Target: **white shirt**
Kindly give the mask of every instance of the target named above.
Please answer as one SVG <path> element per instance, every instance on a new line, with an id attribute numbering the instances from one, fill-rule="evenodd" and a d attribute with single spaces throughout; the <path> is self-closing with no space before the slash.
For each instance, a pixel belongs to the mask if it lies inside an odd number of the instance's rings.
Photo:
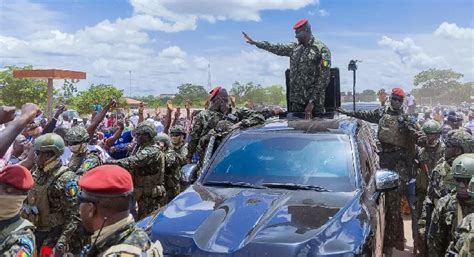
<path id="1" fill-rule="evenodd" d="M 415 105 L 415 98 L 411 95 L 407 97 L 407 105 L 410 106 Z"/>

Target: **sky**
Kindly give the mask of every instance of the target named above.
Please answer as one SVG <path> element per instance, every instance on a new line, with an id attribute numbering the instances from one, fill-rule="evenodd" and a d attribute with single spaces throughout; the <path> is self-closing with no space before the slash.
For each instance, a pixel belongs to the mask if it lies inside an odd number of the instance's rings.
<path id="1" fill-rule="evenodd" d="M 242 83 L 252 82 L 266 86 L 277 84 L 284 85 L 284 71 L 289 67 L 289 58 L 277 56 L 248 44 L 242 39 L 241 31 L 246 31 L 254 40 L 265 40 L 276 43 L 295 42 L 293 24 L 301 18 L 307 18 L 311 24 L 314 36 L 324 42 L 332 52 L 332 67 L 340 67 L 341 89 L 347 91 L 352 89 L 352 73 L 346 69 L 350 59 L 361 60 L 358 64 L 356 90 L 390 88 L 400 85 L 407 90 L 413 89 L 413 77 L 418 73 L 429 68 L 452 69 L 463 74 L 463 82 L 474 81 L 474 0 L 289 0 L 101 0 L 0 0 L 0 66 L 13 65 L 22 66 L 30 64 L 35 68 L 52 68 L 85 71 L 88 78 L 78 84 L 79 90 L 85 90 L 91 84 L 111 84 L 123 90 L 126 96 L 139 96 L 175 93 L 178 86 L 184 83 L 192 83 L 208 87 L 208 72 L 210 67 L 212 86 L 221 85 L 229 89 L 236 80 Z M 55 81 L 56 86 L 61 85 L 62 81 Z"/>

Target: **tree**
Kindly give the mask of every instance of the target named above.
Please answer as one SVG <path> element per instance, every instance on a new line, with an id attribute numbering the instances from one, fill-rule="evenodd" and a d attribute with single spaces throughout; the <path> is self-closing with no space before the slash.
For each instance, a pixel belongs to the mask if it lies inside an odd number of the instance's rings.
<path id="1" fill-rule="evenodd" d="M 201 105 L 205 102 L 208 96 L 208 93 L 203 86 L 191 84 L 192 83 L 187 83 L 185 84 L 180 85 L 182 86 L 178 86 L 178 92 L 174 99 L 173 98 L 173 103 L 177 105 L 184 103 L 184 101 L 188 99 L 192 102 L 194 106 Z"/>
<path id="2" fill-rule="evenodd" d="M 54 100 L 55 103 L 60 104 L 64 103 L 65 104 L 70 104 L 72 99 L 77 92 L 78 92 L 76 84 L 77 84 L 78 80 L 69 80 L 65 79 L 63 84 L 60 90 L 58 91 L 56 96 Z"/>
<path id="3" fill-rule="evenodd" d="M 256 104 L 265 105 L 271 104 L 272 105 L 284 105 L 286 100 L 285 91 L 283 87 L 279 85 L 273 85 L 268 87 L 264 87 L 259 84 L 255 85 L 252 81 L 245 84 L 242 84 L 238 81 L 234 82 L 230 91 L 230 95 L 237 97 L 237 104 L 241 105 L 248 101 L 251 101 Z"/>
<path id="4" fill-rule="evenodd" d="M 453 104 L 458 104 L 463 101 L 468 101 L 470 96 L 472 93 L 472 82 L 464 83 L 464 84 L 460 81 L 463 76 L 463 74 L 454 71 L 450 69 L 443 70 L 435 69 L 428 69 L 430 70 L 423 71 L 417 74 L 414 78 L 414 85 L 418 88 L 413 89 L 411 93 L 418 99 L 425 98 L 430 98 L 432 103 Z"/>
<path id="5" fill-rule="evenodd" d="M 356 94 L 357 96 L 357 100 L 359 101 L 368 102 L 375 101 L 377 97 L 375 91 L 371 89 L 365 89 L 367 90 L 363 90 L 360 94 Z"/>
<path id="6" fill-rule="evenodd" d="M 79 92 L 76 96 L 71 99 L 72 107 L 78 111 L 81 114 L 92 113 L 94 104 L 101 104 L 103 107 L 107 104 L 110 98 L 113 98 L 117 100 L 117 107 L 127 107 L 126 101 L 123 97 L 123 90 L 116 89 L 113 85 L 105 84 L 99 84 L 97 85 L 91 84 L 87 90 Z"/>
<path id="7" fill-rule="evenodd" d="M 47 99 L 47 82 L 43 80 L 22 78 L 21 79 L 13 77 L 13 69 L 19 69 L 28 70 L 32 69 L 32 65 L 28 65 L 22 68 L 17 67 L 12 65 L 13 66 L 6 66 L 6 70 L 0 72 L 0 85 L 4 85 L 0 90 L 0 97 L 5 105 L 14 106 L 20 108 L 23 104 L 28 103 L 34 103 L 43 108 L 45 107 Z"/>
<path id="8" fill-rule="evenodd" d="M 454 71 L 450 69 L 446 70 L 431 69 L 423 71 L 414 76 L 414 86 L 423 89 L 417 92 L 421 94 L 416 97 L 423 97 L 440 98 L 440 96 L 448 92 L 450 88 L 460 86 L 461 84 L 460 80 L 463 76 L 463 74 Z"/>
<path id="9" fill-rule="evenodd" d="M 276 105 L 284 105 L 286 100 L 286 97 L 284 88 L 280 85 L 271 85 L 273 86 L 265 87 L 265 89 L 267 97 L 267 101 L 265 101 L 269 104 Z"/>

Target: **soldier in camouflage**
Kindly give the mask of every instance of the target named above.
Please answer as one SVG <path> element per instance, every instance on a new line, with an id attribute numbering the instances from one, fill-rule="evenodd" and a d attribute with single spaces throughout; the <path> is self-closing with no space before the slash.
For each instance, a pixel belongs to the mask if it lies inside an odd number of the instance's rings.
<path id="1" fill-rule="evenodd" d="M 68 163 L 69 168 L 79 176 L 81 176 L 89 170 L 93 168 L 102 164 L 102 161 L 100 157 L 101 152 L 97 149 L 88 149 L 87 145 L 89 141 L 89 135 L 85 127 L 79 126 L 75 126 L 68 130 L 65 136 L 65 140 L 72 154 L 69 164 Z"/>
<path id="2" fill-rule="evenodd" d="M 4 168 L 0 173 L 0 253 L 3 256 L 33 256 L 35 248 L 34 225 L 27 220 L 20 217 L 21 209 L 24 201 L 27 197 L 28 191 L 34 184 L 30 171 L 26 168 L 20 165 L 12 165 Z"/>
<path id="3" fill-rule="evenodd" d="M 179 179 L 180 189 L 179 187 L 180 192 L 184 191 L 186 189 L 186 185 L 184 181 L 182 181 L 181 176 L 181 168 L 185 165 L 186 165 L 188 146 L 185 140 L 186 138 L 186 130 L 183 126 L 179 125 L 176 125 L 171 129 L 170 134 L 172 146 L 172 148 L 177 154 L 177 161 L 180 168 L 179 171 Z"/>
<path id="4" fill-rule="evenodd" d="M 144 121 L 139 123 L 133 133 L 137 143 L 137 145 L 130 156 L 126 158 L 118 160 L 109 160 L 108 163 L 120 165 L 131 173 L 133 178 L 135 187 L 134 196 L 138 204 L 138 210 L 137 219 L 141 219 L 145 217 L 153 211 L 164 205 L 166 198 L 166 191 L 164 185 L 165 157 L 159 146 L 155 142 L 155 136 L 157 135 L 156 128 L 152 122 L 148 121 Z"/>
<path id="5" fill-rule="evenodd" d="M 474 212 L 474 199 L 468 192 L 468 187 L 471 180 L 474 176 L 474 154 L 464 154 L 457 157 L 452 163 L 452 176 L 455 182 L 455 190 L 445 195 L 437 201 L 435 209 L 434 209 L 427 237 L 429 246 L 428 253 L 429 257 L 445 256 L 447 251 L 455 251 L 455 245 L 452 245 L 452 249 L 447 250 L 450 243 L 455 237 L 454 233 L 457 226 L 462 224 L 463 218 Z"/>
<path id="6" fill-rule="evenodd" d="M 94 168 L 80 178 L 79 185 L 82 190 L 79 195 L 81 221 L 85 231 L 89 233 L 92 244 L 85 247 L 81 253 L 81 256 L 138 256 L 163 257 L 161 244 L 157 240 L 154 244 L 144 231 L 137 227 L 130 212 L 130 206 L 132 203 L 133 189 L 132 177 L 128 171 L 116 165 L 103 165 Z"/>
<path id="7" fill-rule="evenodd" d="M 330 80 L 331 52 L 324 43 L 314 37 L 311 32 L 311 27 L 308 20 L 304 19 L 299 21 L 293 26 L 298 43 L 282 44 L 273 44 L 266 41 L 257 42 L 252 39 L 247 34 L 243 33 L 245 40 L 250 44 L 254 45 L 259 48 L 270 52 L 280 56 L 286 56 L 290 57 L 290 81 L 288 110 L 292 112 L 305 112 L 306 107 L 310 104 L 314 106 L 314 113 L 317 115 L 325 112 L 324 108 L 325 92 Z"/>
<path id="8" fill-rule="evenodd" d="M 76 197 L 78 192 L 77 177 L 68 167 L 62 166 L 60 157 L 64 151 L 65 144 L 63 140 L 59 135 L 52 133 L 48 133 L 37 138 L 34 143 L 34 147 L 36 155 L 36 168 L 33 172 L 34 185 L 28 194 L 27 201 L 23 209 L 23 215 L 37 227 L 35 234 L 37 247 L 53 248 L 57 254 L 63 254 L 67 252 L 78 253 L 81 247 L 70 239 L 77 229 L 79 221 L 78 204 Z"/>
<path id="9" fill-rule="evenodd" d="M 340 109 L 338 112 L 374 123 L 378 123 L 378 138 L 381 148 L 379 154 L 381 167 L 398 172 L 401 181 L 398 192 L 394 191 L 387 192 L 386 197 L 387 208 L 384 249 L 388 256 L 390 255 L 394 247 L 400 250 L 404 250 L 404 240 L 403 223 L 400 210 L 401 195 L 407 195 L 408 199 L 410 195 L 407 189 L 407 182 L 414 178 L 412 163 L 416 154 L 415 144 L 417 137 L 417 125 L 410 116 L 405 114 L 402 108 L 402 105 L 405 95 L 404 91 L 400 88 L 393 88 L 390 99 L 390 105 L 371 111 L 361 111 L 351 112 Z M 410 207 L 414 214 L 414 207 L 410 202 Z M 415 229 L 415 223 L 411 226 Z M 413 233 L 416 235 L 416 228 Z M 412 222 L 417 222 L 415 218 Z"/>
<path id="10" fill-rule="evenodd" d="M 419 144 L 424 146 L 420 148 L 417 159 L 416 195 L 417 198 L 416 209 L 417 216 L 419 220 L 422 215 L 423 204 L 426 197 L 428 185 L 428 179 L 430 172 L 434 169 L 436 165 L 444 156 L 445 147 L 443 143 L 440 139 L 441 135 L 441 126 L 436 120 L 429 120 L 422 125 L 423 136 L 419 138 Z M 416 247 L 420 253 L 421 256 L 425 256 L 427 252 L 425 226 L 426 228 L 424 221 L 422 224 L 418 224 L 419 226 L 418 230 L 423 230 L 422 233 L 418 232 L 419 234 Z M 420 236 L 421 233 L 423 237 Z"/>
<path id="11" fill-rule="evenodd" d="M 229 101 L 226 89 L 219 87 L 215 87 L 210 94 L 210 104 L 209 109 L 200 112 L 194 119 L 190 135 L 191 139 L 188 144 L 187 153 L 187 162 L 191 164 L 191 159 L 194 153 L 198 154 L 202 161 L 207 145 L 200 144 L 201 138 L 206 136 L 213 128 L 215 128 L 219 121 L 224 120 L 228 120 L 234 124 L 234 128 L 243 127 L 249 127 L 264 123 L 265 119 L 264 116 L 252 110 L 244 112 L 237 111 L 235 114 L 228 114 L 229 108 Z"/>
<path id="12" fill-rule="evenodd" d="M 163 133 L 162 134 L 158 134 L 155 138 L 156 143 L 159 145 L 165 157 L 165 170 L 164 179 L 166 191 L 166 198 L 165 204 L 169 203 L 180 191 L 180 167 L 177 162 L 177 155 L 175 151 L 171 148 L 171 144 L 170 137 Z"/>
<path id="13" fill-rule="evenodd" d="M 461 256 L 463 257 L 472 255 L 474 252 L 474 213 L 470 213 L 462 219 L 456 230 L 455 234 L 454 239 L 450 244 L 447 251 L 446 256 L 450 257 Z M 472 177 L 470 181 L 468 190 L 467 191 L 471 199 L 474 199 L 474 177 Z"/>

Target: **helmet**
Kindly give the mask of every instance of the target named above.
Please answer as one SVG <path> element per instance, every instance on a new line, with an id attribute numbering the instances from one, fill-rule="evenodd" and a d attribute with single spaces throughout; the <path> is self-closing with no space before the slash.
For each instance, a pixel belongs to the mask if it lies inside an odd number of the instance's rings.
<path id="1" fill-rule="evenodd" d="M 65 136 L 65 141 L 69 143 L 73 142 L 76 143 L 81 143 L 89 141 L 89 134 L 87 130 L 82 126 L 74 126 L 68 130 Z"/>
<path id="2" fill-rule="evenodd" d="M 463 151 L 463 153 L 470 153 L 474 152 L 474 139 L 472 135 L 465 130 L 463 129 L 455 129 L 457 130 L 452 130 L 448 132 L 446 140 L 446 146 L 449 147 L 460 147 Z"/>
<path id="3" fill-rule="evenodd" d="M 186 133 L 184 127 L 180 125 L 175 125 L 175 126 L 171 128 L 170 132 L 171 136 L 173 134 L 180 134 L 185 135 Z"/>
<path id="4" fill-rule="evenodd" d="M 456 178 L 466 178 L 468 179 L 474 176 L 474 154 L 470 153 L 472 154 L 463 154 L 457 157 L 453 162 L 452 167 L 453 177 Z"/>
<path id="5" fill-rule="evenodd" d="M 156 136 L 157 134 L 156 128 L 153 122 L 146 120 L 148 121 L 144 121 L 138 124 L 135 130 L 135 133 L 138 134 L 147 134 L 152 138 Z"/>
<path id="6" fill-rule="evenodd" d="M 429 120 L 423 124 L 422 129 L 425 134 L 438 134 L 442 132 L 441 126 L 437 121 L 433 120 Z"/>
<path id="7" fill-rule="evenodd" d="M 158 135 L 154 137 L 156 143 L 164 143 L 166 147 L 169 147 L 171 144 L 170 137 L 167 135 L 163 133 L 162 133 L 158 134 Z"/>
<path id="8" fill-rule="evenodd" d="M 58 135 L 54 133 L 47 133 L 35 139 L 34 146 L 35 151 L 45 152 L 46 151 L 50 151 L 54 152 L 58 156 L 63 154 L 65 145 L 64 140 Z"/>
<path id="9" fill-rule="evenodd" d="M 468 186 L 468 187 L 467 191 L 470 196 L 470 197 L 474 197 L 474 177 L 472 177 Z"/>

